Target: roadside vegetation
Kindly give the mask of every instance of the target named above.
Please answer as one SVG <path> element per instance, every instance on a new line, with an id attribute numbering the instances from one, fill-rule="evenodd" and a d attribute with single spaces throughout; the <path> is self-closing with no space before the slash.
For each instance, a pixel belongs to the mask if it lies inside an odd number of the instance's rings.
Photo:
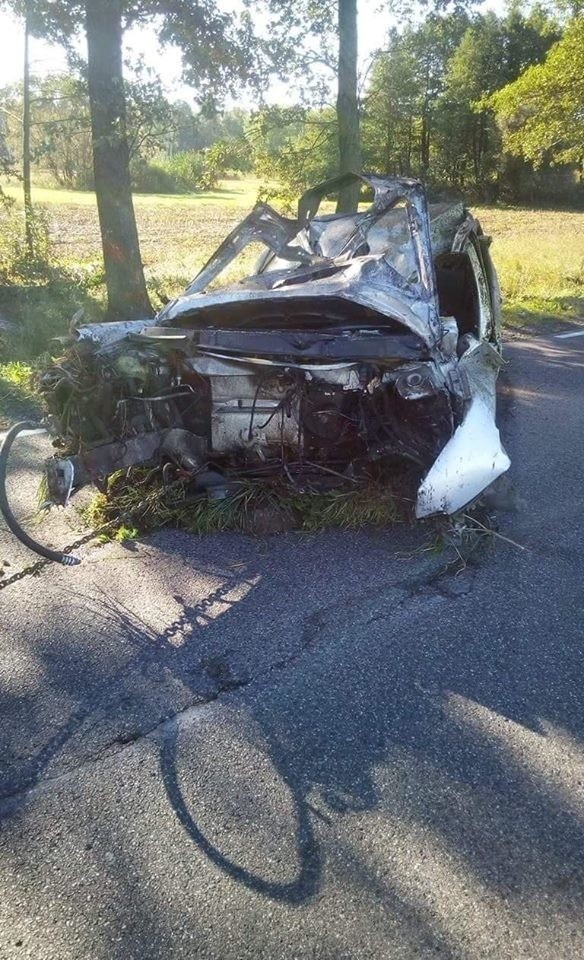
<path id="1" fill-rule="evenodd" d="M 27 363 L 20 361 L 13 361 L 5 363 L 0 363 L 0 430 L 9 426 L 12 421 L 18 420 L 39 414 L 39 402 L 34 389 L 33 379 L 34 375 L 32 367 Z"/>
<path id="2" fill-rule="evenodd" d="M 485 230 L 493 239 L 492 254 L 500 279 L 504 303 L 503 310 L 507 329 L 521 327 L 532 329 L 568 321 L 584 321 L 584 212 L 561 209 L 541 209 L 525 207 L 483 207 L 478 205 L 471 207 Z"/>
<path id="3" fill-rule="evenodd" d="M 102 539 L 124 541 L 149 531 L 166 527 L 178 527 L 196 534 L 231 531 L 265 533 L 294 529 L 312 532 L 329 527 L 358 528 L 374 525 L 379 527 L 405 518 L 406 510 L 399 510 L 399 500 L 386 484 L 371 482 L 332 490 L 328 492 L 303 491 L 282 482 L 269 486 L 265 482 L 243 481 L 225 499 L 211 500 L 205 495 L 193 493 L 187 484 L 179 482 L 167 487 L 162 486 L 156 471 L 140 468 L 134 468 L 111 475 L 106 492 L 96 494 L 85 511 L 84 518 L 93 529 L 103 529 Z"/>

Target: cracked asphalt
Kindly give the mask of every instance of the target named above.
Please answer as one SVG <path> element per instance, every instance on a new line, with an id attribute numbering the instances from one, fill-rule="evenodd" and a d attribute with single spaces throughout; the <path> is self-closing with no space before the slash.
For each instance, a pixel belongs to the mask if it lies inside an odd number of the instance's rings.
<path id="1" fill-rule="evenodd" d="M 549 336 L 509 342 L 501 385 L 500 424 L 512 460 L 513 510 L 500 512 L 500 538 L 460 575 L 441 575 L 445 555 L 430 551 L 431 529 L 419 526 L 357 532 L 295 533 L 260 540 L 234 534 L 202 538 L 167 531 L 132 545 L 82 546 L 79 568 L 46 567 L 0 589 L 0 957 L 38 960 L 182 958 L 447 958 L 451 960 L 574 960 L 584 955 L 584 600 L 583 583 L 584 338 L 561 341 Z M 0 531 L 0 560 L 9 559 L 4 578 L 18 573 L 28 560 Z M 32 470 L 23 448 L 19 471 Z"/>

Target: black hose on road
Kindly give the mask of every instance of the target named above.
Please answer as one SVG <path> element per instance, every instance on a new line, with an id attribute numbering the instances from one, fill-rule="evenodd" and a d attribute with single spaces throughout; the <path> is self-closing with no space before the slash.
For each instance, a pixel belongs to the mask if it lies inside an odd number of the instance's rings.
<path id="1" fill-rule="evenodd" d="M 10 507 L 6 492 L 6 481 L 9 456 L 11 448 L 18 435 L 25 431 L 36 431 L 43 428 L 38 424 L 24 421 L 14 425 L 6 434 L 0 450 L 0 510 L 11 532 L 29 549 L 48 560 L 67 566 L 77 565 L 81 562 L 79 558 L 62 552 L 53 550 L 39 543 L 29 536 L 16 519 Z"/>

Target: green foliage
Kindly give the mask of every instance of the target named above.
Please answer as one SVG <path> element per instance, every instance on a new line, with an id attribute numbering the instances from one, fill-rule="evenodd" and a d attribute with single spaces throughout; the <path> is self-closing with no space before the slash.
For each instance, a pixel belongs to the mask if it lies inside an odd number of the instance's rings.
<path id="1" fill-rule="evenodd" d="M 529 183 L 529 171 L 516 162 L 508 161 L 502 151 L 501 138 L 490 109 L 489 96 L 515 78 L 529 65 L 541 61 L 558 34 L 558 25 L 538 7 L 525 18 L 515 3 L 503 18 L 491 13 L 474 15 L 458 12 L 443 16 L 431 15 L 423 24 L 390 34 L 388 49 L 379 55 L 374 65 L 364 106 L 363 127 L 365 165 L 384 172 L 409 176 L 421 176 L 433 185 L 454 187 L 492 200 L 500 193 L 512 195 Z"/>
<path id="2" fill-rule="evenodd" d="M 330 102 L 331 81 L 335 81 L 338 71 L 338 0 L 244 0 L 244 4 L 253 14 L 253 18 L 270 25 L 266 36 L 256 35 L 255 40 L 257 71 L 259 82 L 265 89 L 274 75 L 294 90 L 294 99 L 307 109 L 318 109 Z"/>
<path id="3" fill-rule="evenodd" d="M 176 192 L 211 188 L 227 170 L 243 171 L 250 168 L 249 149 L 243 140 L 245 112 L 232 110 L 212 119 L 196 115 L 187 104 L 172 105 L 164 95 L 160 81 L 139 61 L 132 63 L 132 76 L 126 83 L 127 132 L 133 188 L 141 192 Z M 49 183 L 69 189 L 93 189 L 93 163 L 88 95 L 85 82 L 71 74 L 54 74 L 35 80 L 32 91 L 32 153 L 35 183 Z M 21 132 L 19 118 L 22 113 L 22 89 L 17 85 L 0 90 L 0 104 L 7 112 L 6 149 L 17 159 L 21 152 Z"/>
<path id="4" fill-rule="evenodd" d="M 133 59 L 130 65 L 130 79 L 125 79 L 126 116 L 128 145 L 130 160 L 137 158 L 148 159 L 164 149 L 172 138 L 178 119 L 174 106 L 167 99 L 160 79 L 151 68 L 146 67 L 142 59 Z"/>
<path id="5" fill-rule="evenodd" d="M 209 191 L 215 188 L 220 178 L 226 176 L 228 172 L 237 171 L 244 165 L 243 158 L 248 154 L 243 141 L 217 141 L 207 149 L 199 151 L 190 150 L 177 153 L 169 157 L 158 157 L 148 161 L 137 159 L 131 164 L 132 182 L 135 191 L 146 193 L 186 193 L 200 191 Z"/>
<path id="6" fill-rule="evenodd" d="M 85 83 L 73 74 L 54 74 L 32 80 L 31 86 L 31 114 L 32 118 L 31 135 L 31 150 L 35 171 L 40 171 L 61 187 L 92 188 L 93 180 L 92 153 L 89 108 Z M 19 125 L 10 123 L 11 147 L 14 156 L 19 156 L 21 146 Z M 13 114 L 20 115 L 22 111 L 22 90 L 19 86 L 13 93 L 11 107 Z"/>
<path id="7" fill-rule="evenodd" d="M 502 151 L 501 138 L 489 105 L 490 95 L 516 77 L 530 64 L 542 60 L 556 36 L 554 24 L 537 10 L 525 19 L 517 8 L 512 7 L 506 18 L 501 19 L 490 13 L 477 18 L 465 32 L 448 65 L 444 90 L 439 104 L 440 120 L 437 131 L 435 176 L 439 180 L 449 180 L 462 188 L 470 185 L 483 196 L 493 199 L 499 192 L 514 195 L 528 179 L 528 172 L 507 161 Z"/>
<path id="8" fill-rule="evenodd" d="M 245 153 L 245 145 L 240 141 L 218 141 L 208 148 L 198 151 L 184 151 L 167 158 L 160 158 L 150 163 L 150 168 L 167 175 L 170 192 L 210 191 L 215 188 L 220 178 L 240 167 L 242 158 Z"/>
<path id="9" fill-rule="evenodd" d="M 5 363 L 0 363 L 0 425 L 3 429 L 10 421 L 29 415 L 30 410 L 35 406 L 37 400 L 33 385 L 33 371 L 30 365 L 19 362 L 12 361 Z"/>
<path id="10" fill-rule="evenodd" d="M 542 183 L 532 171 L 536 164 L 576 162 L 581 134 L 581 23 L 574 0 L 566 0 L 556 20 L 546 7 L 535 5 L 526 14 L 519 0 L 513 0 L 504 16 L 469 12 L 471 3 L 426 3 L 426 20 L 392 32 L 373 63 L 361 104 L 364 167 L 382 172 L 422 177 L 438 188 L 452 187 L 487 200 L 532 198 Z M 337 173 L 339 164 L 336 117 L 332 107 L 319 106 L 330 93 L 337 57 L 336 3 L 263 1 L 252 8 L 262 7 L 270 22 L 269 36 L 260 42 L 254 34 L 249 11 L 224 18 L 211 0 L 124 2 L 128 22 L 159 12 L 163 40 L 185 49 L 187 71 L 192 78 L 198 63 L 202 109 L 197 115 L 187 103 L 168 103 L 156 76 L 141 63 L 131 63 L 126 91 L 133 188 L 141 192 L 189 192 L 212 189 L 227 172 L 254 172 L 263 181 L 261 196 L 292 210 L 298 194 L 309 184 Z M 39 80 L 33 92 L 35 183 L 43 173 L 60 186 L 91 187 L 91 147 L 86 89 L 81 73 Z M 223 112 L 209 106 L 208 94 L 229 75 L 228 85 L 252 76 L 266 84 L 274 72 L 294 86 L 297 105 L 264 107 L 250 116 L 238 108 Z M 82 4 L 71 0 L 57 6 L 45 0 L 30 0 L 34 22 L 64 39 L 82 26 Z M 567 54 L 554 54 L 547 72 L 529 72 L 532 65 L 540 65 L 566 25 Z M 0 92 L 2 103 L 16 118 L 21 111 L 21 93 L 14 88 Z M 20 151 L 18 123 L 10 121 L 8 139 L 13 153 Z M 245 44 L 229 66 L 226 55 L 236 42 Z M 562 82 L 549 97 L 551 69 Z M 196 31 L 207 18 L 209 27 L 204 43 Z M 560 99 L 560 110 L 552 117 L 553 99 Z"/>
<path id="11" fill-rule="evenodd" d="M 144 160 L 141 156 L 133 160 L 130 165 L 131 182 L 133 190 L 139 193 L 171 194 L 185 192 L 196 189 L 193 185 L 186 186 L 184 180 L 184 169 L 178 170 L 176 166 L 173 168 L 171 161 L 163 159 Z"/>
<path id="12" fill-rule="evenodd" d="M 153 161 L 150 165 L 150 169 L 156 170 L 162 175 L 166 175 L 172 192 L 187 192 L 210 189 L 214 186 L 214 179 L 207 167 L 203 152 L 189 151 L 176 154 L 169 158 Z"/>
<path id="13" fill-rule="evenodd" d="M 19 361 L 12 361 L 0 365 L 0 378 L 7 387 L 13 389 L 15 393 L 22 397 L 28 397 L 32 396 L 32 380 L 33 372 L 30 365 Z"/>
<path id="14" fill-rule="evenodd" d="M 221 101 L 228 95 L 235 96 L 242 84 L 254 81 L 258 75 L 257 46 L 251 20 L 247 13 L 226 10 L 213 0 L 120 0 L 119 4 L 125 27 L 157 17 L 158 38 L 164 43 L 181 49 L 185 81 L 192 84 L 202 102 Z M 73 42 L 85 28 L 87 6 L 103 0 L 0 0 L 0 9 L 8 9 L 23 18 L 28 15 L 31 31 L 36 36 L 65 45 L 72 61 L 80 61 Z"/>
<path id="15" fill-rule="evenodd" d="M 33 282 L 47 278 L 50 274 L 50 249 L 48 216 L 43 209 L 35 209 L 29 214 L 33 245 L 33 255 L 31 259 L 27 246 L 25 235 L 23 208 L 12 204 L 1 204 L 0 209 L 0 284 Z"/>
<path id="16" fill-rule="evenodd" d="M 128 541 L 137 539 L 140 535 L 139 531 L 136 527 L 132 526 L 121 525 L 116 531 L 113 539 L 120 544 Z"/>
<path id="17" fill-rule="evenodd" d="M 214 188 L 221 177 L 224 177 L 233 172 L 243 172 L 249 169 L 249 148 L 244 138 L 226 140 L 219 140 L 207 148 L 204 153 L 205 166 L 208 179 Z"/>
<path id="18" fill-rule="evenodd" d="M 487 233 L 493 236 L 493 254 L 501 282 L 505 322 L 514 326 L 528 326 L 535 328 L 543 323 L 578 319 L 584 313 L 584 213 L 562 210 L 512 209 L 506 208 L 472 208 Z"/>
<path id="19" fill-rule="evenodd" d="M 371 483 L 357 485 L 348 490 L 334 490 L 323 493 L 301 493 L 289 492 L 287 499 L 299 519 L 300 528 L 309 531 L 321 530 L 329 527 L 360 528 L 367 526 L 380 526 L 398 521 L 403 518 L 397 506 L 397 502 L 393 493 L 385 484 Z"/>
<path id="20" fill-rule="evenodd" d="M 300 107 L 285 108 L 273 107 L 265 109 L 253 117 L 248 127 L 247 136 L 253 147 L 255 173 L 263 182 L 259 198 L 270 201 L 276 201 L 286 210 L 294 209 L 298 197 L 310 185 L 335 175 L 338 171 L 338 145 L 336 115 L 332 108 L 310 111 Z"/>
<path id="21" fill-rule="evenodd" d="M 443 90 L 449 61 L 468 26 L 468 17 L 457 13 L 446 17 L 431 15 L 421 26 L 408 28 L 402 34 L 392 30 L 387 51 L 381 53 L 374 64 L 364 112 L 364 150 L 367 161 L 381 171 L 403 175 L 427 175 L 430 165 L 438 100 Z"/>
<path id="22" fill-rule="evenodd" d="M 203 151 L 220 142 L 236 145 L 244 140 L 249 113 L 241 108 L 234 108 L 220 113 L 216 111 L 209 115 L 203 111 L 195 113 L 189 104 L 182 102 L 170 104 L 163 154 L 168 155 L 192 151 Z M 242 151 L 237 161 L 231 165 L 232 169 L 251 170 L 251 164 Z"/>
<path id="23" fill-rule="evenodd" d="M 132 185 L 136 191 L 147 193 L 183 193 L 213 190 L 220 179 L 233 172 L 240 172 L 249 166 L 249 151 L 245 140 L 233 140 L 226 141 L 221 140 L 202 150 L 191 150 L 179 152 L 167 157 L 160 155 L 148 161 L 138 157 L 131 165 Z"/>
<path id="24" fill-rule="evenodd" d="M 548 161 L 553 164 L 574 163 L 582 167 L 584 159 L 584 16 L 578 16 L 569 24 L 563 37 L 550 50 L 544 63 L 529 68 L 516 80 L 493 95 L 490 100 L 502 130 L 505 148 L 510 152 L 531 162 L 537 167 Z"/>
<path id="25" fill-rule="evenodd" d="M 48 278 L 35 278 L 34 282 L 14 283 L 0 288 L 0 312 L 11 321 L 11 326 L 0 338 L 0 359 L 7 361 L 14 360 L 32 362 L 53 347 L 52 340 L 67 333 L 72 317 L 80 309 L 84 310 L 83 320 L 88 323 L 103 319 L 105 293 L 102 267 L 89 265 L 68 266 L 56 265 L 52 267 Z"/>

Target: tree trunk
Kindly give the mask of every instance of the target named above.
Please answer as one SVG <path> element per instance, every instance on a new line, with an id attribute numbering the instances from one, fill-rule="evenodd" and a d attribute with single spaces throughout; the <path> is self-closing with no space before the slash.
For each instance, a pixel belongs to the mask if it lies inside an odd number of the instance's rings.
<path id="1" fill-rule="evenodd" d="M 339 53 L 338 68 L 337 120 L 338 124 L 340 174 L 351 172 L 360 173 L 362 165 L 357 90 L 357 64 L 358 46 L 357 23 L 357 0 L 338 0 Z M 357 209 L 360 187 L 359 182 L 340 190 L 336 212 L 350 212 Z"/>
<path id="2" fill-rule="evenodd" d="M 428 96 L 425 96 L 422 112 L 422 116 L 420 152 L 421 179 L 426 181 L 428 174 L 430 159 L 430 112 Z"/>
<path id="3" fill-rule="evenodd" d="M 138 319 L 153 314 L 146 289 L 131 191 L 122 62 L 122 0 L 86 0 L 86 26 L 88 50 L 88 86 L 90 106 L 95 187 L 101 232 L 108 301 L 107 319 Z"/>
<path id="4" fill-rule="evenodd" d="M 31 178 L 31 150 L 30 141 L 31 127 L 30 104 L 30 68 L 29 45 L 30 32 L 29 13 L 27 5 L 25 14 L 24 35 L 23 101 L 23 117 L 22 122 L 23 144 L 23 186 L 26 248 L 28 256 L 32 259 L 34 255 L 33 210 L 32 205 Z"/>

